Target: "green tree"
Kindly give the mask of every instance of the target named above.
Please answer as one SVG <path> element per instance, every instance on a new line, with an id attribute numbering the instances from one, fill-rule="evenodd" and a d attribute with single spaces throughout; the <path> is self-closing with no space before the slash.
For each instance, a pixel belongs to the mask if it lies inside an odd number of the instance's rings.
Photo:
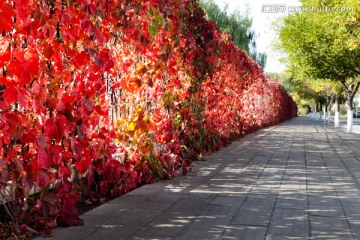
<path id="1" fill-rule="evenodd" d="M 313 89 L 309 83 L 308 78 L 305 78 L 298 74 L 293 73 L 289 70 L 278 73 L 268 73 L 269 77 L 277 80 L 292 97 L 300 108 L 299 110 L 301 114 L 305 114 L 313 110 L 317 111 L 321 105 L 325 102 L 325 98 L 320 94 Z"/>
<path id="2" fill-rule="evenodd" d="M 301 0 L 302 6 L 305 11 L 289 15 L 285 18 L 283 24 L 280 28 L 280 46 L 288 55 L 288 61 L 293 68 L 299 69 L 313 79 L 330 79 L 341 83 L 346 93 L 348 102 L 348 124 L 347 131 L 352 132 L 352 101 L 360 85 L 360 48 L 358 44 L 359 40 L 359 32 L 360 12 L 356 5 L 354 0 L 344 0 L 340 1 L 330 0 L 325 1 Z"/>
<path id="3" fill-rule="evenodd" d="M 204 10 L 206 12 L 206 16 L 209 20 L 213 20 L 221 31 L 224 31 L 231 35 L 233 38 L 235 45 L 239 47 L 243 50 L 248 53 L 248 55 L 262 67 L 264 68 L 266 64 L 267 57 L 265 53 L 261 53 L 257 52 L 256 45 L 256 36 L 255 32 L 251 30 L 252 24 L 252 19 L 247 16 L 249 15 L 242 16 L 238 9 L 229 14 L 228 4 L 222 9 L 218 6 L 217 6 L 213 0 L 200 0 L 200 5 Z"/>

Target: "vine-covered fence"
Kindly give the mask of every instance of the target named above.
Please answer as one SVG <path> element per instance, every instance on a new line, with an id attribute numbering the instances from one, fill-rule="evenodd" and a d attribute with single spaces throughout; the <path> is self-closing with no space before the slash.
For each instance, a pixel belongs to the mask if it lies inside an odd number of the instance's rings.
<path id="1" fill-rule="evenodd" d="M 195 0 L 93 0 L 6 0 L 0 2 L 0 185 L 5 211 L 13 225 L 12 232 L 49 233 L 49 229 L 58 225 L 82 225 L 75 203 L 80 200 L 90 203 L 101 203 L 146 183 L 175 176 L 180 168 L 186 174 L 190 162 L 216 150 L 243 136 L 260 128 L 276 124 L 296 116 L 297 109 L 295 103 L 277 82 L 269 79 L 258 65 L 251 60 L 241 49 L 235 47 L 230 36 L 216 29 L 215 24 L 204 19 L 204 13 Z M 4 228 L 0 234 L 6 234 Z"/>

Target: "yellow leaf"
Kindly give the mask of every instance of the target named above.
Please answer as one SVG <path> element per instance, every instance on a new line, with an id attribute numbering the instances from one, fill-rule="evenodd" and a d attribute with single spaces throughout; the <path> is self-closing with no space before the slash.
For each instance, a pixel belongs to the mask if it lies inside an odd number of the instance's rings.
<path id="1" fill-rule="evenodd" d="M 136 73 L 142 75 L 146 73 L 147 71 L 147 69 L 144 63 L 140 62 L 139 62 L 136 67 Z"/>
<path id="2" fill-rule="evenodd" d="M 357 43 L 353 42 L 351 44 L 350 42 L 349 48 L 351 51 L 356 49 L 358 45 Z"/>
<path id="3" fill-rule="evenodd" d="M 145 123 L 149 123 L 150 119 L 150 116 L 148 115 L 146 115 L 143 120 Z"/>
<path id="4" fill-rule="evenodd" d="M 127 130 L 130 131 L 134 131 L 136 126 L 136 123 L 134 122 L 132 122 L 128 125 Z"/>

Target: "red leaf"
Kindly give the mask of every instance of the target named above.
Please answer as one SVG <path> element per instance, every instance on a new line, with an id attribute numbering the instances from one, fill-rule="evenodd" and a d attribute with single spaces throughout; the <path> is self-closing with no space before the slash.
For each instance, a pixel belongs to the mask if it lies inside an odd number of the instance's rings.
<path id="1" fill-rule="evenodd" d="M 4 85 L 9 86 L 13 85 L 13 82 L 8 80 L 7 77 L 0 77 L 0 84 Z M 0 43 L 1 45 L 1 41 Z"/>
<path id="2" fill-rule="evenodd" d="M 40 234 L 39 233 L 39 232 L 30 227 L 25 224 L 23 224 L 19 226 L 19 229 L 22 229 L 20 230 L 24 232 L 26 231 L 36 235 Z"/>
<path id="3" fill-rule="evenodd" d="M 2 32 L 4 30 L 8 32 L 11 31 L 13 22 L 12 17 L 14 15 L 12 6 L 9 4 L 5 3 L 1 6 L 0 11 L 0 32 Z"/>
<path id="4" fill-rule="evenodd" d="M 1 168 L 5 169 L 7 165 L 4 160 L 5 159 L 0 159 L 0 168 Z M 2 148 L 2 144 L 0 140 L 0 142 Z"/>
<path id="5" fill-rule="evenodd" d="M 9 65 L 8 69 L 8 73 L 10 76 L 13 75 L 20 77 L 22 74 L 24 70 L 23 64 L 17 59 L 13 60 L 12 60 Z"/>
<path id="6" fill-rule="evenodd" d="M 39 145 L 40 146 L 43 148 L 46 148 L 47 146 L 47 137 L 44 135 L 39 135 L 35 137 L 37 141 L 37 142 Z"/>
<path id="7" fill-rule="evenodd" d="M 52 57 L 51 59 L 54 65 L 55 70 L 57 70 L 57 72 L 61 73 L 63 72 L 63 68 L 62 55 L 60 52 L 54 52 Z"/>
<path id="8" fill-rule="evenodd" d="M 30 93 L 25 89 L 20 89 L 18 90 L 17 99 L 21 107 L 25 108 L 29 108 L 28 107 L 30 99 Z"/>
<path id="9" fill-rule="evenodd" d="M 18 91 L 14 86 L 10 86 L 6 87 L 6 88 L 3 93 L 3 96 L 5 103 L 9 105 L 17 101 L 17 97 Z"/>
<path id="10" fill-rule="evenodd" d="M 103 182 L 102 180 L 100 184 L 100 188 L 102 192 L 102 193 L 106 193 L 108 189 L 108 182 L 103 180 Z"/>
<path id="11" fill-rule="evenodd" d="M 59 154 L 62 153 L 63 149 L 63 147 L 59 145 L 54 145 L 52 146 L 51 147 L 51 152 L 55 154 Z"/>
<path id="12" fill-rule="evenodd" d="M 69 160 L 73 157 L 73 153 L 69 151 L 65 151 L 64 153 L 63 151 L 63 160 L 65 161 Z"/>
<path id="13" fill-rule="evenodd" d="M 48 98 L 47 104 L 49 108 L 55 108 L 56 107 L 58 103 L 58 99 L 56 98 L 50 98 L 49 100 Z"/>
<path id="14" fill-rule="evenodd" d="M 65 178 L 65 179 L 69 177 L 70 177 L 70 173 L 69 168 L 65 166 L 61 166 L 59 169 L 59 174 L 57 175 L 61 178 Z"/>
<path id="15" fill-rule="evenodd" d="M 34 211 L 39 211 L 42 207 L 42 201 L 39 199 L 37 199 L 37 201 L 35 205 L 32 209 Z"/>
<path id="16" fill-rule="evenodd" d="M 23 133 L 20 137 L 21 142 L 24 143 L 28 143 L 33 142 L 35 141 L 35 137 L 38 132 L 34 129 L 29 129 L 29 131 Z"/>
<path id="17" fill-rule="evenodd" d="M 0 40 L 0 65 L 1 65 L 10 61 L 11 57 L 10 53 L 9 42 L 10 42 L 6 36 L 2 36 L 2 38 Z"/>
<path id="18" fill-rule="evenodd" d="M 3 101 L 0 101 L 0 108 L 1 110 L 5 110 L 10 106 Z"/>
<path id="19" fill-rule="evenodd" d="M 96 105 L 95 108 L 95 110 L 99 115 L 104 116 L 108 115 L 108 113 L 109 112 L 105 111 L 102 110 L 100 105 Z"/>
<path id="20" fill-rule="evenodd" d="M 76 99 L 76 97 L 75 96 L 65 95 L 64 95 L 58 105 L 57 110 L 61 112 L 65 112 L 66 111 L 71 112 L 73 109 L 73 104 Z"/>
<path id="21" fill-rule="evenodd" d="M 19 114 L 15 114 L 15 113 L 10 112 L 5 114 L 6 120 L 9 124 L 13 124 L 16 125 L 21 123 L 21 118 Z"/>
<path id="22" fill-rule="evenodd" d="M 0 173 L 0 183 L 4 184 L 8 184 L 7 183 L 10 179 L 10 175 L 8 170 L 1 170 Z"/>
<path id="23" fill-rule="evenodd" d="M 50 183 L 50 178 L 47 173 L 43 170 L 42 170 L 38 172 L 37 177 L 36 184 L 38 187 L 42 187 Z"/>
<path id="24" fill-rule="evenodd" d="M 63 121 L 61 126 L 61 124 L 56 124 L 54 121 L 54 119 L 48 119 L 45 124 L 44 127 L 44 132 L 46 136 L 50 139 L 54 139 L 58 140 L 62 137 L 64 126 L 65 128 L 65 124 Z M 59 117 L 55 120 L 58 121 L 59 121 L 60 118 Z"/>
<path id="25" fill-rule="evenodd" d="M 50 44 L 46 43 L 44 43 L 43 48 L 43 52 L 44 56 L 48 59 L 52 59 L 51 58 L 54 52 L 52 46 Z"/>
<path id="26" fill-rule="evenodd" d="M 41 148 L 39 148 L 38 151 L 38 160 L 39 168 L 45 168 L 45 169 L 50 167 L 52 163 L 53 163 L 51 158 L 50 158 L 48 153 L 47 153 L 45 149 Z"/>
<path id="27" fill-rule="evenodd" d="M 9 135 L 5 135 L 4 137 L 3 135 L 3 140 L 6 145 L 10 145 L 11 141 L 11 139 Z"/>
<path id="28" fill-rule="evenodd" d="M 61 162 L 60 154 L 61 154 L 63 150 L 62 146 L 57 145 L 53 145 L 52 147 L 51 145 L 51 150 L 53 158 L 54 163 L 58 164 L 62 163 Z"/>
<path id="29" fill-rule="evenodd" d="M 84 174 L 89 167 L 91 163 L 92 162 L 90 158 L 83 156 L 85 157 L 82 157 L 80 161 L 75 164 L 76 169 L 78 170 L 80 174 Z"/>
<path id="30" fill-rule="evenodd" d="M 57 222 L 55 218 L 53 221 L 52 219 L 52 221 L 47 223 L 47 225 L 49 228 L 53 228 L 57 227 Z"/>
<path id="31" fill-rule="evenodd" d="M 90 59 L 90 56 L 86 53 L 83 51 L 82 52 L 76 55 L 75 58 L 74 64 L 76 68 L 80 68 L 85 65 L 89 63 Z"/>
<path id="32" fill-rule="evenodd" d="M 23 184 L 27 189 L 28 190 L 30 191 L 32 188 L 34 183 L 31 177 L 30 177 L 26 174 L 27 175 L 23 176 L 21 180 Z"/>

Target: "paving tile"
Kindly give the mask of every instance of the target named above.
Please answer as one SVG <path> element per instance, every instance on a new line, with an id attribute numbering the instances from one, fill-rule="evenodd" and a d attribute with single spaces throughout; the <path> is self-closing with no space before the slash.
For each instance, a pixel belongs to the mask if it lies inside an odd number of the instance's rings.
<path id="1" fill-rule="evenodd" d="M 233 218 L 235 213 L 236 213 L 237 208 L 232 206 L 210 205 L 208 205 L 199 215 L 192 219 L 193 221 L 188 225 L 186 230 L 190 231 L 190 229 L 195 230 L 202 230 L 200 231 L 208 230 L 219 231 L 225 228 L 229 225 Z"/>
<path id="2" fill-rule="evenodd" d="M 272 235 L 281 236 L 306 237 L 305 238 L 310 236 L 309 231 L 309 226 L 308 215 L 307 211 L 303 209 L 283 208 L 275 208 L 274 212 L 272 216 L 270 224 L 268 233 Z"/>
<path id="3" fill-rule="evenodd" d="M 108 204 L 112 204 L 117 205 L 122 209 L 126 210 L 127 209 L 131 209 L 138 206 L 143 205 L 150 197 L 151 196 L 132 195 L 131 195 L 126 194 L 118 198 L 112 200 L 107 203 Z"/>
<path id="4" fill-rule="evenodd" d="M 336 195 L 330 196 L 324 196 L 323 197 L 321 193 L 314 196 L 310 196 L 308 197 L 309 201 L 309 213 L 310 215 L 323 216 L 330 216 L 339 217 L 344 216 L 344 213 L 341 205 L 339 200 Z"/>
<path id="5" fill-rule="evenodd" d="M 176 240 L 180 240 L 201 239 L 210 239 L 215 240 L 220 239 L 225 230 L 226 229 L 220 228 L 218 229 L 211 229 L 203 230 L 193 229 L 189 229 L 187 232 L 186 230 L 180 235 L 175 238 Z"/>
<path id="6" fill-rule="evenodd" d="M 166 210 L 169 212 L 176 212 L 185 213 L 183 212 L 197 213 L 201 212 L 206 206 L 206 205 L 213 200 L 216 196 L 217 195 L 211 195 L 205 196 L 200 194 L 199 196 L 194 195 L 191 197 L 185 197 L 181 199 L 168 209 Z"/>
<path id="7" fill-rule="evenodd" d="M 340 217 L 344 216 L 343 209 L 340 207 L 332 207 L 325 205 L 310 205 L 309 208 L 309 213 L 310 215 L 319 216 L 327 216 L 332 217 L 330 216 L 336 217 Z"/>
<path id="8" fill-rule="evenodd" d="M 158 237 L 163 237 L 161 238 L 171 237 L 175 238 L 177 236 L 184 230 L 185 226 L 184 224 L 180 223 L 181 224 L 177 224 L 170 222 L 164 222 L 165 220 L 161 222 L 153 221 L 148 225 L 142 228 L 136 235 L 137 237 L 144 236 L 148 238 L 153 237 L 151 236 Z"/>
<path id="9" fill-rule="evenodd" d="M 157 211 L 152 211 L 154 212 L 148 211 L 141 211 L 137 210 L 133 211 L 127 210 L 129 211 L 124 211 L 119 214 L 115 217 L 110 220 L 107 224 L 110 225 L 114 225 L 135 226 L 139 226 L 141 227 L 146 225 L 156 218 L 160 213 Z"/>
<path id="10" fill-rule="evenodd" d="M 123 206 L 119 204 L 104 204 L 100 206 L 87 212 L 82 215 L 86 216 L 89 215 L 94 216 L 98 216 L 113 217 L 117 216 L 120 212 L 124 210 Z"/>
<path id="11" fill-rule="evenodd" d="M 292 236 L 278 235 L 274 235 L 270 234 L 266 236 L 265 240 L 303 240 L 310 239 L 310 237 L 300 237 Z"/>
<path id="12" fill-rule="evenodd" d="M 81 219 L 87 224 L 85 225 L 93 225 L 97 227 L 103 224 L 105 224 L 110 221 L 113 217 L 104 216 L 84 215 L 80 215 Z"/>
<path id="13" fill-rule="evenodd" d="M 240 207 L 244 201 L 246 197 L 245 195 L 228 195 L 220 194 L 212 200 L 209 204 L 218 205 L 223 205 L 236 206 Z"/>
<path id="14" fill-rule="evenodd" d="M 65 228 L 59 227 L 53 230 L 53 232 L 55 236 L 48 239 L 55 240 L 65 240 L 63 239 L 70 240 L 78 240 L 85 239 L 91 234 L 95 232 L 98 228 L 94 226 L 72 226 L 74 227 Z M 38 240 L 45 239 L 42 237 L 39 237 L 35 239 Z"/>
<path id="15" fill-rule="evenodd" d="M 267 206 L 264 207 L 260 205 L 259 206 L 250 208 L 246 208 L 246 207 L 240 209 L 236 214 L 234 218 L 231 222 L 231 225 L 248 225 L 263 226 L 267 226 L 269 223 L 271 218 L 272 208 L 271 208 Z"/>
<path id="16" fill-rule="evenodd" d="M 186 196 L 186 194 L 179 193 L 170 191 L 168 190 L 164 190 L 163 192 L 157 193 L 159 194 L 152 196 L 153 197 L 149 198 L 149 201 L 160 202 L 174 203 L 178 201 Z"/>
<path id="17" fill-rule="evenodd" d="M 128 193 L 126 194 L 129 195 L 136 195 L 145 196 L 154 195 L 162 191 L 163 191 L 164 186 L 161 185 L 163 184 L 158 184 L 154 183 L 156 184 L 147 185 L 143 186 Z M 167 185 L 166 183 L 165 188 Z"/>
<path id="18" fill-rule="evenodd" d="M 135 235 L 130 239 L 137 240 L 171 240 L 175 239 L 174 237 L 170 237 L 160 236 L 153 235 L 149 236 L 145 235 L 142 235 L 138 234 L 140 235 Z"/>
<path id="19" fill-rule="evenodd" d="M 104 225 L 96 231 L 85 237 L 85 240 L 99 240 L 118 239 L 131 239 L 135 234 L 141 230 L 141 227 L 135 226 L 111 225 Z"/>
<path id="20" fill-rule="evenodd" d="M 276 208 L 280 208 L 297 209 L 308 209 L 308 202 L 306 194 L 297 192 L 288 192 L 290 193 L 280 194 L 278 197 L 276 203 Z"/>
<path id="21" fill-rule="evenodd" d="M 357 216 L 351 215 L 353 216 L 348 216 L 348 219 L 351 230 L 353 234 L 354 239 L 360 239 L 360 215 L 355 215 Z"/>
<path id="22" fill-rule="evenodd" d="M 340 199 L 341 204 L 344 210 L 347 215 L 348 216 L 355 217 L 360 216 L 360 204 L 360 200 L 356 200 L 358 201 L 354 200 L 357 199 L 360 195 L 356 196 L 358 197 L 354 197 L 352 198 L 348 196 Z M 360 217 L 358 218 L 360 221 Z"/>
<path id="23" fill-rule="evenodd" d="M 313 216 L 310 215 L 310 223 L 311 233 L 312 239 L 324 239 L 328 238 L 335 239 L 353 239 L 349 225 L 346 219 L 345 218 L 335 217 Z"/>
<path id="24" fill-rule="evenodd" d="M 256 240 L 265 239 L 267 231 L 267 227 L 263 226 L 247 226 L 240 225 L 238 226 L 232 226 L 226 230 L 220 239 L 228 239 L 247 240 Z"/>

